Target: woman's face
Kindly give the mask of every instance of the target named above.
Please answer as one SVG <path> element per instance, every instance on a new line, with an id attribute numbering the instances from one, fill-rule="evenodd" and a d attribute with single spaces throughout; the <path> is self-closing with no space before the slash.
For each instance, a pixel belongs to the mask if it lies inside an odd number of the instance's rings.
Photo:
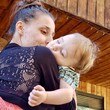
<path id="1" fill-rule="evenodd" d="M 50 47 L 50 49 L 54 55 L 56 59 L 58 64 L 60 65 L 67 66 L 73 66 L 73 68 L 79 59 L 80 57 L 80 51 L 78 50 L 79 44 L 78 40 L 77 40 L 76 36 L 75 36 L 72 34 L 71 34 L 63 37 L 61 37 L 59 38 L 50 42 L 47 46 L 49 49 Z"/>
<path id="2" fill-rule="evenodd" d="M 49 15 L 38 13 L 39 15 L 34 19 L 28 20 L 30 21 L 26 24 L 27 23 L 24 23 L 23 28 L 24 28 L 23 32 L 23 36 L 21 38 L 22 46 L 27 46 L 25 47 L 32 46 L 41 45 L 45 46 L 46 44 L 52 40 L 53 40 L 53 37 L 55 33 L 55 25 L 53 20 Z"/>

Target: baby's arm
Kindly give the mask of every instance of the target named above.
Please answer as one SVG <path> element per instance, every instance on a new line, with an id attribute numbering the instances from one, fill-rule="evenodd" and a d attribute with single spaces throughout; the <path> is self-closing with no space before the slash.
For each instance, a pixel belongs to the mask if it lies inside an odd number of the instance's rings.
<path id="1" fill-rule="evenodd" d="M 37 87 L 37 86 L 34 88 L 29 97 L 29 105 L 32 106 L 36 106 L 42 103 L 51 104 L 58 105 L 66 103 L 71 101 L 74 96 L 74 99 L 77 99 L 75 98 L 76 96 L 75 89 L 78 84 L 79 80 L 78 78 L 80 77 L 75 73 L 77 72 L 71 71 L 73 70 L 66 68 L 68 67 L 63 67 L 62 69 L 61 67 L 59 72 L 62 73 L 64 73 L 60 75 L 61 80 L 60 81 L 60 89 L 53 91 L 48 91 L 46 92 L 44 88 L 39 90 Z M 74 75 L 69 74 L 71 73 Z"/>
<path id="2" fill-rule="evenodd" d="M 75 91 L 76 87 L 80 84 L 79 83 L 80 74 L 67 67 L 63 66 L 61 66 L 59 67 L 60 81 L 60 89 L 56 90 L 52 92 L 50 92 L 50 93 L 52 97 L 49 97 L 54 99 L 49 100 L 44 101 L 49 104 L 63 104 L 69 102 L 74 98 L 74 99 L 76 102 L 77 103 L 76 97 L 76 93 Z M 55 93 L 53 92 L 56 92 L 56 96 L 54 96 Z M 52 102 L 47 102 L 50 101 Z"/>
<path id="3" fill-rule="evenodd" d="M 52 91 L 48 91 L 47 94 L 47 98 L 45 102 L 43 103 L 50 104 L 59 105 L 70 102 L 72 100 L 73 96 L 73 88 L 66 83 L 63 79 L 60 79 L 60 89 L 59 89 Z"/>
<path id="4" fill-rule="evenodd" d="M 45 90 L 42 86 L 38 85 L 35 87 L 34 88 L 30 94 L 28 103 L 29 103 L 30 106 L 36 106 L 42 103 L 49 104 L 59 105 L 62 104 L 67 103 L 71 101 L 73 97 L 73 91 L 72 87 L 68 85 L 65 81 L 61 79 L 60 82 L 60 89 L 59 89 L 52 91 L 45 91 Z"/>

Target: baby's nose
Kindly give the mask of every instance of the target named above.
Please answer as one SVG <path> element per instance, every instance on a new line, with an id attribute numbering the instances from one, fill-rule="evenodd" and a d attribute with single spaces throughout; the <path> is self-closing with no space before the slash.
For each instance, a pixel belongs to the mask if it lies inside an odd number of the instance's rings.
<path id="1" fill-rule="evenodd" d="M 58 44 L 53 46 L 53 50 L 58 51 L 59 49 L 60 51 L 62 47 L 63 46 L 59 44 L 58 46 Z"/>

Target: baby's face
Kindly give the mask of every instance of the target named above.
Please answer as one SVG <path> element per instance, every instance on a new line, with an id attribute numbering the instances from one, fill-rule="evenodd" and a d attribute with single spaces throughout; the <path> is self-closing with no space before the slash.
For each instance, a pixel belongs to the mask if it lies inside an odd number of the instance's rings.
<path id="1" fill-rule="evenodd" d="M 74 67 L 80 56 L 80 51 L 78 51 L 79 43 L 76 37 L 76 36 L 73 35 L 75 34 L 69 34 L 71 35 L 67 35 L 52 41 L 47 45 L 48 49 L 49 47 L 50 49 L 54 55 L 58 64 L 64 66 L 72 66 Z"/>

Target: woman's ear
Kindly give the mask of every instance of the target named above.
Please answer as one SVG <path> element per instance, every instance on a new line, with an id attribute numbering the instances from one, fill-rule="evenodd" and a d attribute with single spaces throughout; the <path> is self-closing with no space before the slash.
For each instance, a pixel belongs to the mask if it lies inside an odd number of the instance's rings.
<path id="1" fill-rule="evenodd" d="M 18 21 L 16 24 L 16 29 L 19 35 L 22 36 L 23 36 L 24 32 L 24 23 L 22 21 Z"/>

